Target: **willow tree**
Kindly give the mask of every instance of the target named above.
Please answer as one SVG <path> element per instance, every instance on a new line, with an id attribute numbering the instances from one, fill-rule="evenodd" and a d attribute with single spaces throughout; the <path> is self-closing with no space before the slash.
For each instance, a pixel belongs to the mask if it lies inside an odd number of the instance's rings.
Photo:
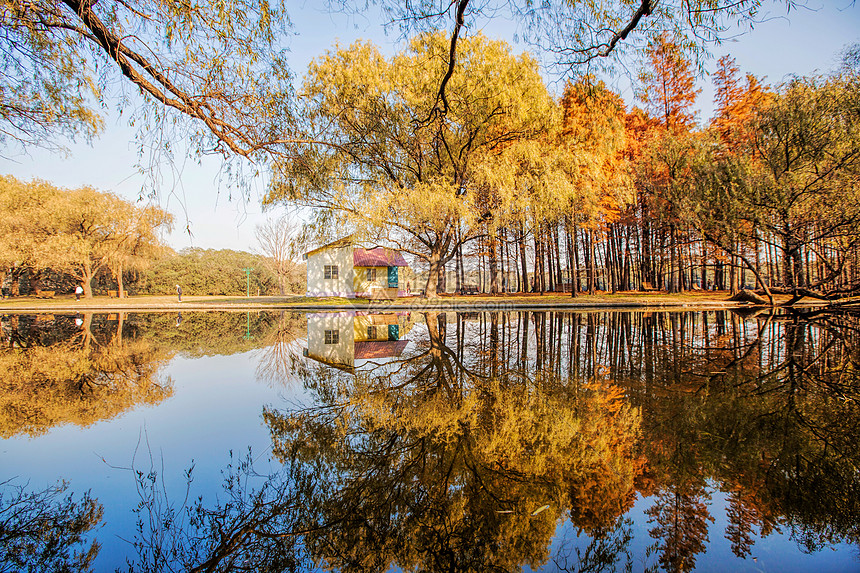
<path id="1" fill-rule="evenodd" d="M 224 151 L 246 157 L 272 146 L 290 132 L 291 79 L 282 45 L 290 24 L 281 1 L 259 0 L 180 2 L 172 0 L 145 0 L 137 2 L 72 0 L 56 1 L 5 0 L 0 9 L 0 51 L 4 54 L 0 91 L 0 142 L 57 147 L 57 136 L 90 138 L 98 133 L 103 123 L 94 101 L 112 99 L 111 86 L 117 79 L 136 87 L 144 97 L 138 101 L 121 92 L 119 106 L 142 100 L 136 123 L 160 131 L 170 129 L 175 122 L 191 118 L 192 149 Z"/>
<path id="2" fill-rule="evenodd" d="M 124 273 L 128 270 L 141 270 L 148 267 L 151 262 L 164 254 L 165 246 L 161 240 L 161 233 L 172 228 L 173 216 L 155 205 L 140 207 L 128 202 L 121 201 L 113 203 L 115 207 L 111 217 L 111 237 L 106 246 L 105 263 L 112 273 L 117 284 L 118 297 L 125 297 Z"/>
<path id="3" fill-rule="evenodd" d="M 462 65 L 450 75 L 446 114 L 439 112 L 435 88 L 446 74 L 447 44 L 442 33 L 423 35 L 413 40 L 406 51 L 386 59 L 372 44 L 360 42 L 328 53 L 311 64 L 302 92 L 308 107 L 305 113 L 312 127 L 330 145 L 306 149 L 298 158 L 275 162 L 266 202 L 287 201 L 339 216 L 366 237 L 390 243 L 424 261 L 429 267 L 426 293 L 433 298 L 441 271 L 454 254 L 457 246 L 472 236 L 475 224 L 487 215 L 472 184 L 474 162 L 486 150 L 540 133 L 550 116 L 553 103 L 540 76 L 537 63 L 528 55 L 513 56 L 508 45 L 479 35 L 463 41 L 460 50 Z"/>
<path id="4" fill-rule="evenodd" d="M 844 273 L 860 240 L 860 103 L 860 78 L 856 74 L 842 77 L 796 79 L 789 82 L 763 111 L 757 126 L 753 150 L 762 167 L 758 193 L 748 198 L 758 217 L 758 225 L 775 238 L 774 245 L 783 255 L 783 286 L 796 296 L 818 289 L 825 291 L 857 291 L 860 287 L 860 278 L 854 272 L 849 284 L 838 285 L 837 281 Z M 816 260 L 821 269 L 816 279 L 810 271 L 810 258 Z"/>

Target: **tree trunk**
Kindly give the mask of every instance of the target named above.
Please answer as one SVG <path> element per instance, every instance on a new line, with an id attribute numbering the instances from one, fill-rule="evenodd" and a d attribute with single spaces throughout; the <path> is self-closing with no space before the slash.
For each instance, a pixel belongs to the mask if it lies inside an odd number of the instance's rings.
<path id="1" fill-rule="evenodd" d="M 587 286 L 589 294 L 593 295 L 596 291 L 596 284 L 595 270 L 596 262 L 595 257 L 594 234 L 593 228 L 588 230 L 588 254 L 586 263 L 587 267 L 588 281 Z"/>
<path id="2" fill-rule="evenodd" d="M 555 282 L 556 286 L 565 284 L 562 277 L 562 270 L 560 252 L 560 234 L 558 221 L 554 226 L 553 238 L 556 266 L 556 280 Z M 563 291 L 563 285 L 562 287 L 562 293 Z"/>
<path id="3" fill-rule="evenodd" d="M 93 292 L 91 283 L 95 274 L 95 271 L 92 267 L 91 263 L 87 262 L 80 267 L 81 279 L 85 298 L 93 298 Z"/>
<path id="4" fill-rule="evenodd" d="M 125 293 L 123 275 L 123 265 L 119 263 L 116 273 L 116 280 L 118 288 L 118 298 L 122 299 L 125 297 Z"/>
<path id="5" fill-rule="evenodd" d="M 522 281 L 521 287 L 521 292 L 527 292 L 529 289 L 529 284 L 527 262 L 527 254 L 524 228 L 522 223 L 520 223 L 519 236 L 519 253 L 521 265 Z"/>
<path id="6" fill-rule="evenodd" d="M 669 249 L 670 253 L 669 270 L 669 278 L 668 293 L 674 293 L 678 292 L 678 284 L 676 280 L 677 252 L 677 243 L 675 226 L 673 222 L 670 226 L 670 234 L 669 238 L 670 242 Z"/>
<path id="7" fill-rule="evenodd" d="M 499 293 L 498 270 L 497 236 L 490 234 L 488 238 L 488 265 L 489 273 L 490 293 L 495 294 Z"/>
<path id="8" fill-rule="evenodd" d="M 438 298 L 438 292 L 437 288 L 440 282 L 441 272 L 443 268 L 441 261 L 442 258 L 440 250 L 436 249 L 432 249 L 428 261 L 428 277 L 425 289 L 425 298 Z"/>

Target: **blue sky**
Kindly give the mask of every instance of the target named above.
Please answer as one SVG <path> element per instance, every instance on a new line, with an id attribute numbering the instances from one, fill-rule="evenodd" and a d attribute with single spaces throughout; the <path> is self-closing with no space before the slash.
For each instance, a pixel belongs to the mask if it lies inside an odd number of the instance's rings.
<path id="1" fill-rule="evenodd" d="M 712 48 L 714 60 L 727 53 L 735 57 L 742 72 L 750 72 L 774 85 L 790 74 L 805 75 L 834 68 L 840 51 L 849 44 L 860 42 L 860 7 L 847 0 L 808 0 L 805 7 L 797 7 L 787 14 L 784 7 L 775 5 L 762 11 L 770 16 L 752 31 Z M 254 180 L 248 200 L 228 194 L 217 182 L 220 163 L 215 157 L 193 158 L 163 171 L 158 203 L 176 216 L 176 228 L 166 239 L 176 250 L 187 246 L 255 250 L 254 226 L 265 219 L 259 201 L 265 189 L 264 178 Z M 92 145 L 72 144 L 67 157 L 36 149 L 25 155 L 0 159 L 0 172 L 24 179 L 41 178 L 63 187 L 93 186 L 137 201 L 145 181 L 136 168 L 137 152 L 133 141 L 134 133 L 123 118 L 108 110 L 105 132 Z M 296 34 L 290 44 L 292 69 L 300 77 L 310 61 L 337 42 L 347 44 L 358 38 L 371 39 L 390 54 L 397 49 L 400 39 L 395 29 L 386 35 L 374 16 L 331 14 L 314 7 L 316 3 L 308 2 L 290 12 Z M 482 29 L 486 35 L 511 40 L 516 27 L 512 21 L 493 21 Z M 703 119 L 710 115 L 712 94 L 708 79 L 702 79 L 698 106 Z M 629 103 L 633 97 L 626 81 L 620 79 L 615 85 Z M 546 75 L 552 85 L 560 85 L 561 77 Z M 517 44 L 517 52 L 529 49 L 525 45 Z"/>

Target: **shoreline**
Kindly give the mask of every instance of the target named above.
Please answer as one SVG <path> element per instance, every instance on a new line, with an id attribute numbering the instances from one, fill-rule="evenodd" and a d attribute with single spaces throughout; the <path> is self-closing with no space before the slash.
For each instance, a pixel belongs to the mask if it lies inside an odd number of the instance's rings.
<path id="1" fill-rule="evenodd" d="M 230 297 L 220 296 L 187 296 L 183 302 L 178 302 L 174 296 L 137 296 L 123 299 L 103 297 L 75 301 L 73 296 L 65 295 L 55 299 L 38 299 L 31 297 L 19 297 L 0 301 L 0 313 L 87 312 L 138 312 L 287 310 L 301 312 L 336 311 L 431 311 L 436 310 L 455 311 L 584 310 L 648 310 L 722 310 L 746 308 L 765 308 L 748 303 L 727 300 L 730 295 L 727 291 L 694 292 L 676 294 L 656 293 L 626 293 L 582 295 L 574 299 L 569 296 L 552 294 L 546 295 L 521 294 L 476 296 L 443 296 L 437 299 L 425 299 L 414 297 L 389 300 L 351 299 L 340 298 L 324 299 L 299 296 Z M 812 301 L 798 306 L 821 306 Z"/>

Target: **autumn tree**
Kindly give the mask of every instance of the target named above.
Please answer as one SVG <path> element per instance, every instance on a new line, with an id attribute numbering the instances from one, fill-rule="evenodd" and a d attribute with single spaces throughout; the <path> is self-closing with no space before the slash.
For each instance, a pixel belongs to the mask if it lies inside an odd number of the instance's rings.
<path id="1" fill-rule="evenodd" d="M 138 207 L 128 202 L 120 204 L 112 216 L 114 227 L 109 251 L 106 256 L 106 265 L 111 271 L 117 284 L 119 298 L 125 297 L 125 288 L 124 273 L 128 270 L 141 270 L 147 267 L 164 253 L 164 246 L 161 241 L 161 232 L 171 228 L 173 219 L 172 215 L 153 205 Z"/>
<path id="2" fill-rule="evenodd" d="M 637 162 L 637 180 L 639 187 L 649 197 L 648 214 L 664 227 L 658 231 L 662 234 L 669 234 L 668 289 L 671 293 L 684 289 L 681 259 L 679 229 L 680 206 L 682 198 L 679 183 L 688 171 L 688 156 L 693 140 L 690 133 L 696 120 L 692 107 L 700 90 L 696 89 L 690 61 L 685 55 L 678 42 L 662 34 L 648 45 L 648 66 L 640 74 L 641 86 L 639 96 L 651 120 L 649 133 L 645 136 L 647 141 Z"/>
<path id="3" fill-rule="evenodd" d="M 594 248 L 596 233 L 607 232 L 612 224 L 618 220 L 622 212 L 632 201 L 632 187 L 627 159 L 623 153 L 626 147 L 625 110 L 621 97 L 607 89 L 602 82 L 595 83 L 588 79 L 566 86 L 562 100 L 564 113 L 563 128 L 563 139 L 571 152 L 586 159 L 583 163 L 589 167 L 582 172 L 577 186 L 582 196 L 578 202 L 570 204 L 570 217 L 574 225 L 580 226 L 586 231 L 588 248 L 585 253 L 589 292 L 593 294 L 595 289 L 595 268 L 597 263 Z M 578 229 L 574 226 L 569 233 Z"/>
<path id="4" fill-rule="evenodd" d="M 460 48 L 464 64 L 449 79 L 448 114 L 437 113 L 434 87 L 447 72 L 444 63 L 447 51 L 445 38 L 439 33 L 423 35 L 413 40 L 407 51 L 386 60 L 371 44 L 361 43 L 329 53 L 312 64 L 301 93 L 309 105 L 306 114 L 332 146 L 307 150 L 299 159 L 275 163 L 266 202 L 288 201 L 338 215 L 369 238 L 390 243 L 424 261 L 428 267 L 427 296 L 434 297 L 441 269 L 453 256 L 457 246 L 471 237 L 474 226 L 487 213 L 471 183 L 473 162 L 480 152 L 540 132 L 550 114 L 552 101 L 539 74 L 535 60 L 526 55 L 514 56 L 506 44 L 479 36 L 463 41 Z"/>
<path id="5" fill-rule="evenodd" d="M 718 62 L 716 71 L 713 76 L 714 90 L 714 114 L 709 127 L 716 132 L 729 153 L 741 153 L 749 150 L 749 145 L 754 135 L 754 121 L 757 114 L 765 104 L 769 96 L 768 91 L 755 76 L 747 73 L 744 86 L 739 77 L 740 70 L 731 56 L 723 56 Z"/>
<path id="6" fill-rule="evenodd" d="M 5 280 L 8 273 L 19 273 L 34 262 L 33 255 L 41 242 L 48 238 L 49 230 L 41 225 L 44 211 L 57 190 L 45 181 L 22 182 L 10 176 L 0 176 L 0 231 L 0 285 Z"/>
<path id="7" fill-rule="evenodd" d="M 641 89 L 638 98 L 643 102 L 645 109 L 668 133 L 675 134 L 688 132 L 694 127 L 696 119 L 695 114 L 691 109 L 700 90 L 695 87 L 695 80 L 689 59 L 686 58 L 678 42 L 663 34 L 648 44 L 647 65 L 640 74 Z"/>

